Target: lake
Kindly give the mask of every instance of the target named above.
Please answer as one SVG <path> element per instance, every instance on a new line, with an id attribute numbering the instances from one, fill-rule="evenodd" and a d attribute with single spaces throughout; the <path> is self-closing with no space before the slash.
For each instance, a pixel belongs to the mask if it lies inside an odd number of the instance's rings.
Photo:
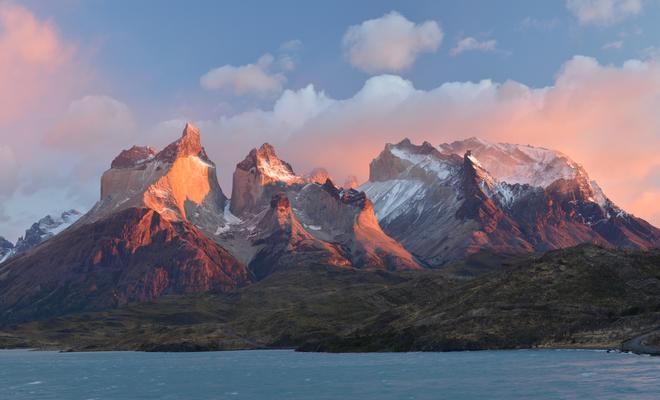
<path id="1" fill-rule="evenodd" d="M 65 353 L 18 350 L 0 350 L 0 399 L 114 399 L 289 399 L 562 399 L 660 399 L 660 358 L 602 351 L 570 350 L 535 350 L 432 353 L 329 354 L 286 351 L 246 351 L 191 353 L 149 353 L 127 352 Z"/>

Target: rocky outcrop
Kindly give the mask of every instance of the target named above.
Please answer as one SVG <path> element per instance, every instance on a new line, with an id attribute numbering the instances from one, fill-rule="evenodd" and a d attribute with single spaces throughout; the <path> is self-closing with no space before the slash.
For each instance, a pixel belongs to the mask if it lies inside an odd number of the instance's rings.
<path id="1" fill-rule="evenodd" d="M 305 225 L 309 227 L 312 234 L 331 243 L 339 245 L 346 250 L 353 266 L 357 268 L 395 270 L 418 269 L 419 265 L 408 251 L 381 230 L 373 210 L 373 205 L 364 192 L 336 187 L 332 181 L 328 179 L 323 185 L 311 184 L 304 187 L 297 195 L 294 205 Z"/>
<path id="2" fill-rule="evenodd" d="M 374 202 L 377 217 L 385 232 L 402 243 L 407 249 L 430 265 L 441 265 L 481 250 L 501 252 L 538 251 L 568 247 L 587 242 L 612 247 L 648 248 L 660 245 L 660 231 L 646 222 L 623 211 L 609 200 L 581 166 L 559 152 L 527 146 L 494 144 L 474 138 L 435 147 L 428 143 L 416 146 L 407 139 L 395 145 L 387 144 L 385 150 L 370 164 L 370 181 L 361 187 Z"/>
<path id="3" fill-rule="evenodd" d="M 54 237 L 29 253 L 18 255 L 0 267 L 0 321 L 9 322 L 29 318 L 58 315 L 74 311 L 101 309 L 118 306 L 131 302 L 148 300 L 167 294 L 212 291 L 228 291 L 250 282 L 251 278 L 246 267 L 220 246 L 208 238 L 190 222 L 169 220 L 150 208 L 130 208 L 114 214 L 108 218 L 79 226 Z"/>
<path id="4" fill-rule="evenodd" d="M 291 204 L 287 196 L 283 193 L 278 193 L 272 196 L 269 208 L 257 226 L 258 234 L 253 243 L 259 250 L 248 266 L 257 279 L 261 279 L 278 270 L 302 266 L 323 265 L 338 267 L 350 267 L 351 263 L 346 257 L 343 250 L 338 246 L 320 240 L 307 232 L 299 222 L 292 211 Z"/>
<path id="5" fill-rule="evenodd" d="M 261 147 L 252 149 L 242 162 L 237 164 L 233 177 L 233 182 L 230 211 L 237 216 L 256 213 L 260 209 L 268 205 L 272 195 L 283 191 L 292 186 L 298 186 L 305 183 L 304 178 L 296 175 L 291 166 L 278 158 L 274 148 L 269 143 L 264 143 Z"/>

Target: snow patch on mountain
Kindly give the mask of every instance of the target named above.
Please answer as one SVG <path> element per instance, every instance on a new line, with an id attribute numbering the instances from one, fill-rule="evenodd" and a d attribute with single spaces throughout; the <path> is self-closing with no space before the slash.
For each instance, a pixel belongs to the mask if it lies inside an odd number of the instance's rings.
<path id="1" fill-rule="evenodd" d="M 261 171 L 263 175 L 269 178 L 273 181 L 283 182 L 288 184 L 295 183 L 300 183 L 303 179 L 299 176 L 293 173 L 289 166 L 285 164 L 278 158 L 267 158 L 257 157 L 257 168 Z"/>
<path id="2" fill-rule="evenodd" d="M 423 199 L 426 194 L 425 183 L 419 180 L 397 179 L 396 180 L 372 182 L 368 182 L 361 186 L 360 190 L 364 191 L 374 204 L 374 210 L 379 221 L 387 219 L 390 220 L 407 211 L 412 205 L 414 200 L 418 200 Z"/>
<path id="3" fill-rule="evenodd" d="M 396 146 L 392 146 L 389 151 L 395 156 L 427 171 L 437 175 L 438 179 L 443 180 L 447 178 L 451 173 L 451 165 L 445 161 L 438 158 L 431 154 L 417 154 Z"/>
<path id="4" fill-rule="evenodd" d="M 6 257 L 6 259 L 16 254 L 24 252 L 60 233 L 65 230 L 73 224 L 82 216 L 81 212 L 72 209 L 54 216 L 48 215 L 42 218 L 25 231 L 25 235 L 18 239 L 11 255 Z"/>
<path id="5" fill-rule="evenodd" d="M 442 144 L 439 147 L 440 151 L 446 154 L 453 154 L 462 155 L 469 150 L 482 167 L 488 171 L 494 178 L 501 182 L 526 184 L 545 188 L 559 179 L 575 179 L 579 174 L 587 175 L 581 166 L 559 151 L 525 145 L 502 143 L 493 143 L 477 138 L 471 138 L 465 140 Z"/>

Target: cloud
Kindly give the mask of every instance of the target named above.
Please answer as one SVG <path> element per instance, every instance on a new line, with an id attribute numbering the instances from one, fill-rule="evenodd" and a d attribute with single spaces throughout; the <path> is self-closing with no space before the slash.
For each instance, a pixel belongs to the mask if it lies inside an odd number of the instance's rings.
<path id="1" fill-rule="evenodd" d="M 609 42 L 603 45 L 602 48 L 604 50 L 616 49 L 620 49 L 622 48 L 624 44 L 623 40 L 619 40 L 615 41 Z"/>
<path id="2" fill-rule="evenodd" d="M 46 133 L 42 145 L 49 149 L 46 158 L 52 167 L 33 171 L 30 184 L 26 185 L 23 190 L 26 193 L 36 192 L 47 187 L 60 186 L 76 199 L 87 196 L 89 202 L 90 188 L 96 188 L 98 178 L 109 165 L 111 160 L 122 150 L 134 145 L 139 133 L 135 119 L 132 112 L 127 105 L 111 97 L 95 95 L 82 97 L 70 103 L 66 112 L 56 124 Z M 53 171 L 52 164 L 58 165 L 58 169 Z M 95 200 L 96 190 L 91 198 Z M 63 178 L 66 182 L 59 182 Z"/>
<path id="3" fill-rule="evenodd" d="M 76 82 L 84 81 L 86 73 L 82 69 L 79 64 L 74 61 L 75 47 L 64 42 L 52 24 L 39 20 L 27 9 L 11 2 L 0 2 L 0 89 L 0 126 L 18 121 L 24 116 L 32 113 L 55 97 L 67 91 L 69 86 L 74 86 Z"/>
<path id="4" fill-rule="evenodd" d="M 365 21 L 360 24 L 349 27 L 343 37 L 342 43 L 346 56 L 351 64 L 355 67 L 369 73 L 402 71 L 412 66 L 419 55 L 426 52 L 436 52 L 443 38 L 443 32 L 436 21 L 428 21 L 418 24 L 413 23 L 397 12 L 393 11 L 379 18 Z"/>
<path id="5" fill-rule="evenodd" d="M 559 26 L 560 22 L 559 18 L 543 19 L 539 19 L 528 16 L 521 21 L 520 25 L 520 29 L 524 30 L 535 29 L 545 31 L 549 31 L 554 29 Z"/>
<path id="6" fill-rule="evenodd" d="M 629 17 L 640 14 L 642 10 L 642 0 L 566 0 L 566 6 L 570 13 L 576 17 L 581 25 L 598 25 L 603 26 L 615 24 Z"/>
<path id="7" fill-rule="evenodd" d="M 302 41 L 297 39 L 293 39 L 283 43 L 279 46 L 277 64 L 281 69 L 283 71 L 293 71 L 298 63 L 298 54 L 302 49 L 303 45 Z"/>
<path id="8" fill-rule="evenodd" d="M 206 147 L 218 167 L 222 188 L 228 192 L 235 164 L 252 148 L 266 141 L 273 143 L 281 155 L 301 174 L 315 167 L 325 167 L 338 179 L 353 174 L 363 181 L 367 179 L 369 162 L 380 152 L 386 142 L 397 142 L 406 136 L 419 143 L 425 140 L 435 144 L 475 136 L 491 140 L 534 145 L 557 149 L 566 153 L 584 166 L 610 197 L 622 207 L 659 225 L 657 205 L 653 200 L 660 189 L 650 184 L 648 176 L 660 166 L 660 117 L 657 112 L 660 107 L 660 65 L 655 61 L 630 60 L 619 66 L 605 65 L 590 57 L 574 56 L 561 67 L 552 86 L 535 88 L 513 81 L 448 82 L 430 90 L 419 90 L 409 81 L 394 75 L 380 75 L 368 79 L 360 90 L 347 99 L 333 99 L 310 86 L 297 91 L 285 91 L 272 110 L 255 110 L 211 121 L 199 121 Z M 169 134 L 174 139 L 183 125 L 181 121 Z"/>
<path id="9" fill-rule="evenodd" d="M 288 52 L 299 51 L 302 49 L 303 45 L 302 41 L 298 39 L 294 39 L 285 42 L 280 45 L 279 50 L 281 51 Z"/>
<path id="10" fill-rule="evenodd" d="M 450 54 L 453 56 L 456 56 L 464 52 L 471 51 L 491 52 L 502 51 L 497 48 L 497 41 L 493 39 L 488 40 L 480 41 L 472 37 L 466 37 L 459 40 L 458 41 L 455 47 L 450 50 Z"/>
<path id="11" fill-rule="evenodd" d="M 0 199 L 4 196 L 9 196 L 15 191 L 18 185 L 18 166 L 16 158 L 13 151 L 10 147 L 0 144 Z"/>
<path id="12" fill-rule="evenodd" d="M 207 90 L 228 90 L 238 95 L 248 94 L 248 93 L 261 95 L 268 94 L 276 94 L 281 92 L 286 79 L 284 75 L 280 73 L 271 72 L 270 69 L 276 59 L 270 54 L 264 54 L 256 63 L 239 66 L 226 65 L 209 71 L 200 78 L 201 87 Z"/>
<path id="13" fill-rule="evenodd" d="M 45 143 L 49 146 L 61 150 L 85 154 L 113 151 L 129 144 L 136 131 L 136 124 L 132 113 L 127 105 L 111 97 L 99 95 L 89 95 L 71 102 L 66 113 L 54 127 L 45 137 Z"/>

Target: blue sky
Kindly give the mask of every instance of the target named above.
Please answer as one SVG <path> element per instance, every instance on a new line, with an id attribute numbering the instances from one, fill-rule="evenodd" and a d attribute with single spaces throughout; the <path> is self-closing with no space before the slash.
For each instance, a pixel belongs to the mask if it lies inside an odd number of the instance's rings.
<path id="1" fill-rule="evenodd" d="M 227 98 L 217 93 L 205 93 L 199 89 L 199 77 L 211 68 L 227 64 L 241 65 L 253 62 L 264 53 L 275 53 L 282 43 L 295 39 L 302 41 L 298 66 L 289 76 L 287 87 L 297 89 L 311 83 L 336 98 L 348 97 L 360 88 L 368 74 L 351 67 L 342 56 L 341 38 L 348 27 L 396 10 L 411 21 L 437 20 L 445 34 L 437 53 L 421 55 L 412 68 L 401 73 L 422 89 L 429 89 L 447 81 L 476 81 L 488 78 L 501 82 L 510 78 L 531 86 L 544 86 L 552 83 L 559 67 L 574 54 L 594 56 L 604 63 L 620 63 L 627 59 L 639 57 L 644 48 L 657 45 L 660 34 L 660 3 L 647 1 L 644 13 L 616 24 L 604 26 L 581 26 L 562 1 L 531 2 L 522 0 L 501 2 L 483 1 L 440 2 L 436 1 L 346 1 L 318 2 L 284 1 L 140 1 L 136 2 L 95 0 L 54 2 L 30 1 L 26 3 L 41 18 L 54 20 L 64 36 L 94 51 L 92 62 L 108 80 L 106 93 L 114 97 L 128 99 L 157 118 L 163 105 L 174 113 L 185 103 L 197 101 L 207 104 Z M 473 52 L 453 57 L 448 53 L 459 38 L 467 36 L 482 40 L 495 39 L 503 53 Z M 604 44 L 624 41 L 622 49 L 603 49 Z"/>
<path id="2" fill-rule="evenodd" d="M 333 142 L 323 165 L 339 176 L 354 172 L 363 179 L 369 160 L 386 141 L 406 136 L 435 143 L 475 135 L 497 140 L 520 141 L 562 149 L 583 164 L 617 202 L 658 224 L 660 213 L 653 203 L 660 200 L 660 159 L 642 151 L 658 143 L 660 123 L 650 111 L 640 117 L 637 112 L 657 105 L 660 88 L 655 76 L 660 43 L 660 0 L 486 1 L 338 1 L 326 2 L 278 1 L 92 1 L 64 0 L 49 2 L 29 0 L 0 3 L 36 25 L 30 36 L 37 44 L 46 33 L 55 37 L 54 53 L 66 53 L 56 72 L 20 64 L 21 60 L 0 56 L 0 66 L 9 65 L 12 83 L 46 82 L 49 89 L 22 105 L 20 116 L 0 117 L 5 158 L 4 192 L 0 192 L 0 234 L 14 240 L 36 218 L 62 208 L 89 208 L 98 197 L 98 178 L 118 151 L 133 144 L 163 145 L 174 139 L 187 119 L 200 124 L 207 148 L 218 165 L 221 187 L 229 195 L 231 170 L 248 149 L 268 139 L 302 172 L 313 165 L 301 147 Z M 366 68 L 353 60 L 345 37 L 351 26 L 364 35 L 365 21 L 385 19 L 392 12 L 418 30 L 428 20 L 432 25 L 430 43 L 405 44 L 424 47 L 406 58 L 409 65 Z M 627 113 L 595 123 L 574 123 L 564 129 L 561 120 L 550 128 L 544 118 L 525 119 L 527 135 L 489 131 L 472 123 L 472 118 L 491 119 L 513 126 L 525 104 L 513 111 L 499 99 L 514 96 L 518 102 L 552 103 L 557 98 L 568 99 L 548 112 L 582 98 L 571 94 L 574 79 L 594 96 L 584 98 L 608 114 L 621 94 Z M 434 121 L 429 113 L 418 116 L 408 109 L 415 107 L 401 99 L 401 119 L 388 112 L 389 124 L 399 130 L 377 135 L 379 113 L 363 102 L 384 103 L 406 97 L 429 109 L 445 106 L 466 118 Z M 215 76 L 210 89 L 200 82 L 203 76 L 226 65 L 235 68 L 252 64 L 270 88 L 236 89 L 235 75 Z M 353 155 L 345 148 L 347 138 L 360 136 L 368 143 L 360 147 L 360 164 L 338 162 L 336 154 Z M 612 177 L 606 169 L 607 160 L 615 160 L 620 165 L 637 154 L 646 161 Z M 637 147 L 613 148 L 623 128 L 638 119 L 646 123 L 631 128 L 630 138 L 638 137 Z M 7 27 L 0 29 L 0 42 L 17 52 L 21 47 Z M 650 81 L 648 90 L 622 93 L 630 79 Z M 612 94 L 611 103 L 599 104 L 599 92 Z M 603 146 L 590 146 L 587 138 L 602 138 Z M 648 69 L 632 68 L 627 60 L 638 60 Z M 440 100 L 426 104 L 434 92 Z M 21 141 L 8 132 L 22 132 Z M 465 46 L 462 51 L 455 50 L 461 40 Z"/>

